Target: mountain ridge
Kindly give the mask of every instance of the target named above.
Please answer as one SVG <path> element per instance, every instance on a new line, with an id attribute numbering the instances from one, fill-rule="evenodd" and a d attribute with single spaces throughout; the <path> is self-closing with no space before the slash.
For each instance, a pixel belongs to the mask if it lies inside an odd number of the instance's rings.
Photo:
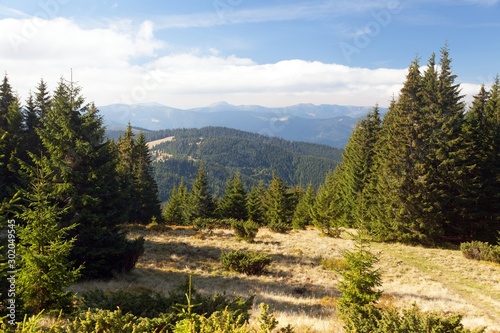
<path id="1" fill-rule="evenodd" d="M 301 141 L 324 144 L 336 147 L 344 147 L 358 119 L 368 113 L 373 108 L 360 106 L 347 106 L 331 104 L 322 104 L 318 105 L 305 103 L 283 107 L 268 107 L 257 105 L 232 105 L 226 102 L 218 102 L 205 107 L 185 109 L 175 108 L 156 103 L 136 104 L 132 105 L 120 104 L 112 104 L 99 107 L 107 129 L 124 129 L 129 122 L 135 127 L 151 130 L 157 130 L 181 128 L 200 128 L 210 126 L 218 126 L 232 128 L 244 131 L 282 138 L 293 141 Z M 386 112 L 382 107 L 381 112 Z"/>

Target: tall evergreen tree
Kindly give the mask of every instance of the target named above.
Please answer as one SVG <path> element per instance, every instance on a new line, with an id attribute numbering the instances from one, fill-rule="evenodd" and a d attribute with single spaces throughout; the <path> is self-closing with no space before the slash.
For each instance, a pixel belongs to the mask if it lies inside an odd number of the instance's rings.
<path id="1" fill-rule="evenodd" d="M 61 184 L 58 190 L 57 199 L 62 206 L 69 206 L 62 218 L 63 226 L 77 224 L 76 228 L 71 231 L 69 237 L 77 237 L 70 258 L 78 266 L 83 264 L 85 267 L 81 274 L 86 278 L 109 277 L 115 271 L 121 271 L 128 267 L 129 247 L 134 244 L 128 243 L 118 225 L 124 222 L 123 207 L 117 192 L 119 188 L 116 170 L 117 158 L 112 143 L 106 140 L 101 118 L 94 105 L 85 105 L 79 88 L 68 82 L 61 80 L 56 90 L 50 107 L 42 121 L 42 126 L 39 132 L 50 166 L 52 181 Z"/>
<path id="2" fill-rule="evenodd" d="M 376 107 L 364 118 L 358 122 L 345 147 L 341 163 L 335 170 L 334 175 L 336 184 L 333 195 L 336 202 L 338 213 L 339 223 L 346 226 L 358 226 L 361 221 L 366 219 L 366 208 L 367 204 L 364 197 L 365 188 L 369 182 L 373 166 L 373 162 L 375 147 L 378 138 L 381 122 L 378 106 L 374 106 Z"/>
<path id="3" fill-rule="evenodd" d="M 232 218 L 240 220 L 248 220 L 248 213 L 246 205 L 247 195 L 244 185 L 241 179 L 241 175 L 237 173 L 228 180 L 224 193 L 221 199 L 218 207 L 219 215 L 224 218 Z"/>
<path id="4" fill-rule="evenodd" d="M 293 228 L 297 230 L 304 229 L 308 225 L 312 225 L 312 219 L 310 211 L 314 204 L 315 196 L 315 190 L 311 183 L 309 184 L 305 192 L 301 194 L 298 202 L 295 208 L 294 214 L 292 220 L 292 224 Z"/>
<path id="5" fill-rule="evenodd" d="M 213 217 L 215 212 L 215 206 L 213 198 L 210 189 L 208 181 L 208 177 L 203 164 L 200 164 L 198 171 L 197 176 L 192 185 L 192 189 L 190 195 L 190 216 L 192 220 L 199 218 L 206 218 Z"/>
<path id="6" fill-rule="evenodd" d="M 283 231 L 287 229 L 291 229 L 291 223 L 293 212 L 293 207 L 291 207 L 291 201 L 288 192 L 288 188 L 282 179 L 278 177 L 273 172 L 273 177 L 265 194 L 263 204 L 266 224 L 272 229 L 279 231 Z"/>
<path id="7" fill-rule="evenodd" d="M 490 102 L 490 94 L 483 85 L 478 94 L 474 98 L 471 108 L 466 113 L 462 137 L 464 144 L 462 155 L 466 157 L 466 164 L 462 174 L 462 196 L 456 199 L 464 209 L 462 218 L 463 224 L 460 231 L 464 239 L 488 241 L 494 243 L 496 242 L 495 230 L 500 230 L 498 203 L 500 189 L 499 185 L 498 148 L 495 144 L 495 134 L 497 125 L 491 111 L 494 103 Z M 499 88 L 494 85 L 491 92 L 498 98 L 498 93 L 494 90 Z"/>
<path id="8" fill-rule="evenodd" d="M 0 192 L 0 201 L 13 196 L 21 185 L 21 179 L 18 172 L 19 168 L 19 159 L 25 148 L 23 135 L 24 129 L 24 119 L 18 99 L 15 95 L 9 82 L 7 75 L 5 75 L 0 88 L 0 137 L 3 137 L 2 150 L 0 153 L 0 180 L 4 185 L 3 191 Z"/>
<path id="9" fill-rule="evenodd" d="M 260 225 L 264 225 L 264 214 L 263 203 L 265 191 L 264 183 L 261 179 L 258 184 L 253 186 L 248 194 L 247 199 L 246 205 L 249 219 L 259 224 Z"/>
<path id="10" fill-rule="evenodd" d="M 324 234 L 328 236 L 337 237 L 341 234 L 339 232 L 341 225 L 337 207 L 334 198 L 335 189 L 336 185 L 335 180 L 334 173 L 329 172 L 325 178 L 325 182 L 320 185 L 313 205 L 310 210 L 313 225 Z"/>
<path id="11" fill-rule="evenodd" d="M 163 218 L 165 223 L 173 225 L 183 225 L 188 223 L 190 218 L 189 213 L 189 201 L 188 192 L 186 187 L 182 181 L 178 186 L 173 188 L 171 195 L 164 208 L 163 213 Z"/>
<path id="12" fill-rule="evenodd" d="M 80 268 L 75 269 L 69 261 L 69 258 L 75 238 L 67 239 L 68 232 L 76 226 L 75 224 L 60 228 L 60 219 L 64 210 L 59 207 L 57 202 L 52 199 L 56 191 L 57 184 L 52 184 L 49 179 L 54 178 L 45 169 L 33 169 L 32 174 L 32 180 L 29 190 L 25 191 L 23 196 L 26 202 L 19 217 L 27 224 L 18 230 L 19 244 L 19 251 L 21 262 L 21 268 L 17 275 L 19 293 L 24 306 L 30 313 L 38 313 L 43 310 L 54 309 L 68 309 L 71 304 L 71 294 L 67 291 L 67 287 L 78 278 Z"/>
<path id="13" fill-rule="evenodd" d="M 456 76 L 452 73 L 448 47 L 446 46 L 441 50 L 440 71 L 438 78 L 438 103 L 435 130 L 432 137 L 434 145 L 432 149 L 436 163 L 435 174 L 431 176 L 432 187 L 427 190 L 433 193 L 432 198 L 439 210 L 440 214 L 434 214 L 434 220 L 443 227 L 444 236 L 448 239 L 455 240 L 461 237 L 463 226 L 467 222 L 460 218 L 463 208 L 457 205 L 456 198 L 460 196 L 460 186 L 464 164 L 463 156 L 461 156 L 462 144 L 461 131 L 465 105 L 463 97 L 460 93 L 460 85 L 455 83 Z"/>
<path id="14" fill-rule="evenodd" d="M 153 177 L 153 173 L 151 163 L 151 158 L 145 137 L 143 132 L 140 132 L 134 146 L 134 168 L 133 199 L 134 208 L 130 213 L 132 220 L 141 223 L 147 223 L 154 217 L 159 218 L 161 214 L 160 204 L 158 198 L 158 190 L 157 185 Z"/>

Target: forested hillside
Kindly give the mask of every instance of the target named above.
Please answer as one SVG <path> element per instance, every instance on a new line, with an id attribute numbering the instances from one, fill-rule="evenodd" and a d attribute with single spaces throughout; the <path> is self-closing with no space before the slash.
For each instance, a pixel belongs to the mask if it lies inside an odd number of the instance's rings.
<path id="1" fill-rule="evenodd" d="M 412 62 L 409 68 L 406 81 L 399 95 L 392 102 L 382 122 L 376 109 L 358 123 L 345 149 L 342 163 L 328 179 L 319 191 L 317 204 L 325 208 L 318 218 L 323 224 L 343 225 L 367 229 L 375 237 L 381 240 L 436 244 L 469 240 L 481 240 L 495 243 L 499 237 L 500 223 L 500 82 L 498 75 L 491 88 L 481 87 L 469 108 L 464 102 L 460 87 L 452 71 L 448 48 L 441 49 L 439 63 L 431 56 L 423 73 L 417 58 Z"/>
<path id="2" fill-rule="evenodd" d="M 161 140 L 150 146 L 156 181 L 158 185 L 161 200 L 166 200 L 169 196 L 172 188 L 180 183 L 182 178 L 188 186 L 195 179 L 199 164 L 203 162 L 211 180 L 211 186 L 215 195 L 220 196 L 230 175 L 239 172 L 245 185 L 249 188 L 261 180 L 267 183 L 272 179 L 273 172 L 290 186 L 299 185 L 306 187 L 311 183 L 315 188 L 323 181 L 328 171 L 333 170 L 340 160 L 342 151 L 329 146 L 302 142 L 294 142 L 272 137 L 221 127 L 208 127 L 200 129 L 183 129 L 149 132 L 145 134 L 148 140 Z M 163 138 L 168 139 L 160 143 Z"/>

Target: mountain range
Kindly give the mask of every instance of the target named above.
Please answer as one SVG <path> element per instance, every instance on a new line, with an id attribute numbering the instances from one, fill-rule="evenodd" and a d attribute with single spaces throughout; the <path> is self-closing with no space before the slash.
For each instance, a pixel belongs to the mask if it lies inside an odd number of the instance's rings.
<path id="1" fill-rule="evenodd" d="M 186 128 L 200 128 L 208 126 L 219 126 L 291 140 L 325 144 L 336 147 L 344 147 L 358 119 L 367 114 L 371 107 L 333 105 L 327 104 L 323 105 L 301 104 L 285 107 L 273 108 L 256 105 L 243 105 L 237 106 L 222 102 L 199 108 L 183 109 L 174 108 L 159 104 L 137 104 L 133 105 L 115 104 L 98 107 L 104 119 L 104 123 L 109 131 L 118 130 L 123 130 L 129 122 L 134 127 L 151 131 L 167 129 Z M 385 113 L 386 109 L 381 108 L 381 113 Z"/>

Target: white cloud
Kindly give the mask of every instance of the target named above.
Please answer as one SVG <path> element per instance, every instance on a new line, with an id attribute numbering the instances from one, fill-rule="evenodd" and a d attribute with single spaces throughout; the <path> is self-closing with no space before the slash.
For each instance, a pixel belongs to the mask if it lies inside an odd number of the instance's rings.
<path id="1" fill-rule="evenodd" d="M 353 68 L 343 65 L 301 60 L 286 60 L 268 64 L 259 64 L 248 58 L 221 55 L 217 49 L 197 50 L 190 52 L 166 54 L 165 43 L 154 37 L 154 24 L 148 20 L 135 29 L 129 21 L 116 21 L 103 28 L 84 29 L 68 19 L 56 18 L 51 20 L 21 19 L 10 19 L 0 20 L 0 30 L 9 32 L 0 36 L 0 48 L 3 54 L 0 70 L 8 74 L 12 85 L 25 101 L 30 89 L 34 89 L 42 77 L 53 89 L 62 75 L 68 78 L 72 67 L 74 79 L 83 87 L 83 95 L 100 105 L 115 103 L 136 103 L 157 102 L 175 107 L 185 108 L 201 106 L 224 100 L 233 104 L 258 104 L 270 106 L 283 106 L 301 103 L 328 103 L 371 106 L 377 103 L 386 107 L 393 95 L 397 95 L 406 74 L 406 69 L 377 69 Z"/>

